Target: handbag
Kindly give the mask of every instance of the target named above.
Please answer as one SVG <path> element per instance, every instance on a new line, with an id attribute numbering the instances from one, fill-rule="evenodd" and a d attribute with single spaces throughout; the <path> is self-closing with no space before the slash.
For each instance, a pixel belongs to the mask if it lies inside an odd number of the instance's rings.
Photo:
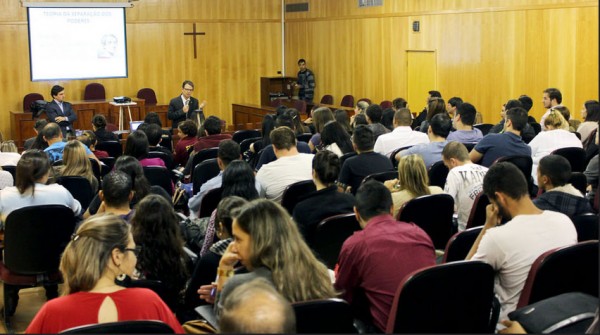
<path id="1" fill-rule="evenodd" d="M 175 210 L 179 210 L 186 211 L 188 210 L 188 202 L 189 198 L 185 190 L 179 182 L 176 188 L 172 197 L 172 203 L 174 207 Z"/>
<path id="2" fill-rule="evenodd" d="M 595 315 L 598 308 L 599 299 L 593 296 L 579 292 L 569 292 L 548 298 L 518 309 L 508 314 L 509 319 L 513 321 L 518 321 L 525 330 L 529 333 L 551 333 L 577 323 L 580 328 L 574 329 L 569 329 L 569 332 L 584 332 L 590 324 Z M 581 322 L 586 320 L 589 322 Z"/>

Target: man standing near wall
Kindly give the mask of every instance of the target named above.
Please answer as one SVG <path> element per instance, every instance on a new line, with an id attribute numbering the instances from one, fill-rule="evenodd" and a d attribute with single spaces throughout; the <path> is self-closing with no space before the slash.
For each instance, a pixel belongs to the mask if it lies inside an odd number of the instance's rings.
<path id="1" fill-rule="evenodd" d="M 316 86 L 314 73 L 306 67 L 306 61 L 303 59 L 299 59 L 298 64 L 300 69 L 297 76 L 297 81 L 294 85 L 294 87 L 299 88 L 299 93 L 298 95 L 300 100 L 304 100 L 307 102 L 312 102 L 314 97 L 314 90 Z"/>

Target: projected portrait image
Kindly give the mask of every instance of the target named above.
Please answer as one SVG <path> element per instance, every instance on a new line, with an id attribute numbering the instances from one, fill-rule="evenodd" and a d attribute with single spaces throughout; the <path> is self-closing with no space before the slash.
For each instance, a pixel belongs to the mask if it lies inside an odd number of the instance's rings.
<path id="1" fill-rule="evenodd" d="M 101 37 L 100 43 L 100 47 L 97 52 L 97 58 L 110 58 L 114 57 L 116 52 L 118 41 L 117 37 L 112 34 L 106 34 Z"/>

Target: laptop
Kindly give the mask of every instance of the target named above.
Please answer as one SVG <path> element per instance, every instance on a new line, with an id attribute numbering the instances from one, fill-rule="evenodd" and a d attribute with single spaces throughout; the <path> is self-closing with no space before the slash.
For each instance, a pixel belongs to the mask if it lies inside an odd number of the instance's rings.
<path id="1" fill-rule="evenodd" d="M 130 121 L 130 132 L 132 132 L 136 131 L 136 130 L 140 124 L 141 124 L 145 121 Z"/>

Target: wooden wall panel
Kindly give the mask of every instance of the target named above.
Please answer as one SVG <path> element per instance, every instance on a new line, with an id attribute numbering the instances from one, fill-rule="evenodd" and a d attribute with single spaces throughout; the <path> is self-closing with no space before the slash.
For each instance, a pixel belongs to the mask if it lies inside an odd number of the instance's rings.
<path id="1" fill-rule="evenodd" d="M 367 97 L 377 102 L 407 95 L 405 50 L 435 50 L 437 55 L 437 87 L 433 88 L 441 91 L 446 100 L 456 95 L 472 103 L 483 113 L 485 122 L 497 123 L 502 103 L 523 94 L 531 96 L 535 103 L 530 114 L 539 119 L 544 112 L 541 101 L 542 91 L 549 87 L 557 87 L 562 91 L 565 105 L 569 107 L 576 118 L 580 118 L 579 110 L 586 99 L 598 99 L 598 1 L 558 1 L 548 0 L 514 1 L 445 1 L 431 0 L 409 1 L 384 1 L 384 6 L 371 8 L 358 8 L 356 0 L 331 1 L 323 0 L 308 0 L 310 11 L 303 13 L 286 13 L 286 71 L 289 75 L 297 70 L 296 60 L 301 57 L 306 59 L 310 68 L 315 71 L 317 79 L 316 100 L 324 94 L 333 94 L 337 102 L 345 94 L 353 94 L 356 98 Z M 413 20 L 420 20 L 421 31 L 416 33 L 411 30 Z M 420 110 L 424 104 L 421 100 L 409 104 L 413 109 Z"/>
<path id="2" fill-rule="evenodd" d="M 260 90 L 259 83 L 261 76 L 276 76 L 281 69 L 281 0 L 256 0 L 248 1 L 226 0 L 178 0 L 174 1 L 142 0 L 135 2 L 135 7 L 126 10 L 127 26 L 129 78 L 89 80 L 75 80 L 55 82 L 30 82 L 26 9 L 21 7 L 18 1 L 1 0 L 3 9 L 0 14 L 0 66 L 0 129 L 7 137 L 11 137 L 9 110 L 22 110 L 22 97 L 29 92 L 40 92 L 49 101 L 51 86 L 58 83 L 66 88 L 67 100 L 82 100 L 85 85 L 92 82 L 100 82 L 105 86 L 107 98 L 123 95 L 134 97 L 140 88 L 151 87 L 156 91 L 159 104 L 167 104 L 171 98 L 181 94 L 181 84 L 184 79 L 191 79 L 196 85 L 194 96 L 209 101 L 205 110 L 207 115 L 216 115 L 231 123 L 231 103 L 259 103 Z M 182 34 L 192 31 L 192 23 L 196 23 L 198 31 L 204 31 L 207 35 L 197 37 L 198 59 L 193 58 L 193 38 Z"/>

